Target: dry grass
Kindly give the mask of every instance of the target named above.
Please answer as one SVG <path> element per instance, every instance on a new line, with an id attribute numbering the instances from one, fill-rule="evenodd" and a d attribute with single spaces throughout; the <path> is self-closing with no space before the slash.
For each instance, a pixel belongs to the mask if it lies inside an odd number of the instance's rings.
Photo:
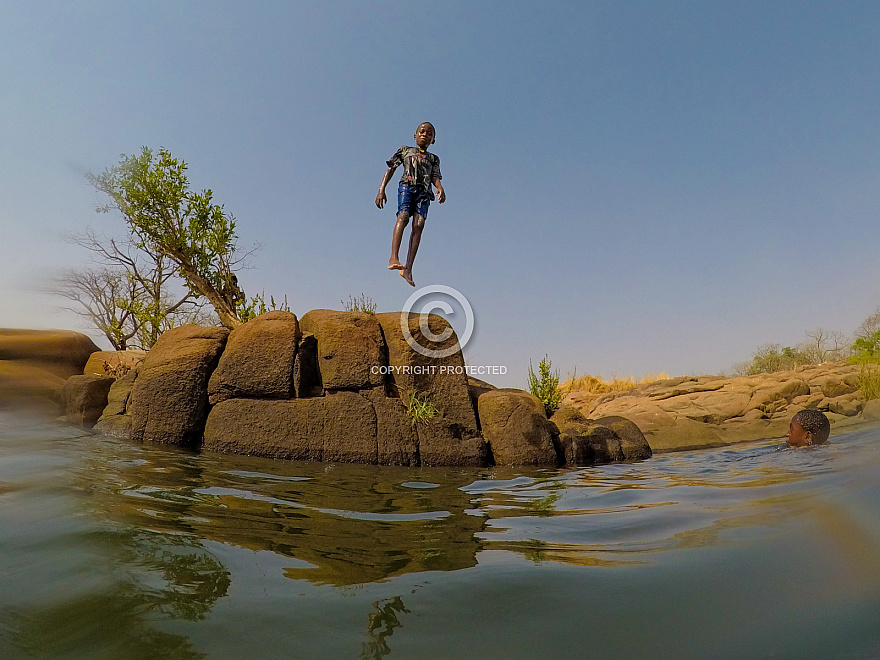
<path id="1" fill-rule="evenodd" d="M 603 394 L 628 390 L 640 385 L 648 384 L 670 378 L 667 374 L 661 372 L 656 374 L 650 374 L 637 381 L 631 376 L 619 377 L 615 374 L 611 380 L 604 380 L 601 374 L 594 376 L 590 374 L 567 381 L 558 387 L 564 393 L 574 393 Z"/>
<path id="2" fill-rule="evenodd" d="M 866 400 L 870 400 L 880 398 L 880 365 L 872 364 L 863 364 L 860 369 L 859 378 L 859 386 Z"/>

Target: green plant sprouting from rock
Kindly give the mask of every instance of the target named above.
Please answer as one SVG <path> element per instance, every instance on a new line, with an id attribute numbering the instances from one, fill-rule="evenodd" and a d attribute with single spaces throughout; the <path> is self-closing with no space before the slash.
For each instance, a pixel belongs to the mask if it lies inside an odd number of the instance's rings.
<path id="1" fill-rule="evenodd" d="M 277 302 L 271 294 L 268 303 L 266 302 L 264 291 L 242 304 L 238 311 L 238 315 L 242 322 L 246 322 L 266 312 L 278 310 L 290 312 L 286 294 L 282 301 Z"/>
<path id="2" fill-rule="evenodd" d="M 409 391 L 401 391 L 402 396 L 401 399 L 404 404 L 412 426 L 420 423 L 424 424 L 429 420 L 441 414 L 437 408 L 429 399 L 427 394 L 421 394 L 414 390 Z"/>
<path id="3" fill-rule="evenodd" d="M 559 375 L 558 370 L 551 373 L 552 362 L 546 354 L 538 366 L 538 374 L 536 375 L 530 362 L 528 376 L 528 390 L 541 401 L 545 410 L 545 414 L 549 417 L 559 408 L 563 395 L 559 388 Z"/>

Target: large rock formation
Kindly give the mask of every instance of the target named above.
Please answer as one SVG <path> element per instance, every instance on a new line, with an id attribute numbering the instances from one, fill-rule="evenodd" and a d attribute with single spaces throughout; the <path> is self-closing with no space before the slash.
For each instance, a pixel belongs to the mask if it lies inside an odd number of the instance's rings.
<path id="1" fill-rule="evenodd" d="M 288 311 L 270 311 L 254 318 L 231 332 L 216 369 L 210 377 L 208 390 L 210 403 L 214 404 L 232 398 L 289 399 L 294 393 L 293 381 L 295 357 L 301 334 L 296 316 Z"/>
<path id="2" fill-rule="evenodd" d="M 373 315 L 361 312 L 314 310 L 304 315 L 299 323 L 303 333 L 294 351 L 284 349 L 292 357 L 292 388 L 283 401 L 268 401 L 276 396 L 254 390 L 230 392 L 225 401 L 215 394 L 215 383 L 239 337 L 258 337 L 249 327 L 257 318 L 233 332 L 211 382 L 211 402 L 219 401 L 210 411 L 204 434 L 203 449 L 284 458 L 413 466 L 426 465 L 486 466 L 490 459 L 487 445 L 478 431 L 460 355 L 439 360 L 420 355 L 407 344 L 401 328 L 401 313 Z M 410 417 L 400 396 L 416 391 L 437 407 L 440 416 L 417 423 Z M 441 317 L 432 314 L 430 326 L 437 334 L 449 327 Z M 242 370 L 255 368 L 252 363 L 242 362 Z M 445 365 L 459 365 L 459 370 L 439 368 Z"/>
<path id="3" fill-rule="evenodd" d="M 557 465 L 562 463 L 581 464 L 644 457 L 637 450 L 625 453 L 623 435 L 635 446 L 639 429 L 616 417 L 606 425 L 590 422 L 617 451 L 613 454 L 584 450 L 589 443 L 567 426 L 562 436 L 535 396 L 520 390 L 501 390 L 467 377 L 457 338 L 446 320 L 436 315 L 427 316 L 427 334 L 420 327 L 420 315 L 382 314 L 317 310 L 305 314 L 300 321 L 292 313 L 275 311 L 264 314 L 230 332 L 222 328 L 178 327 L 164 334 L 141 363 L 109 387 L 103 412 L 95 428 L 107 434 L 208 450 L 287 459 L 413 466 Z M 434 406 L 436 414 L 419 420 L 407 407 L 414 392 Z M 433 350 L 453 349 L 448 356 L 433 357 L 418 350 L 418 345 Z M 101 363 L 124 358 L 101 354 Z M 566 452 L 560 437 L 572 447 Z"/>
<path id="4" fill-rule="evenodd" d="M 185 325 L 168 331 L 162 335 L 150 351 L 141 366 L 130 396 L 129 408 L 131 416 L 133 439 L 195 447 L 200 443 L 208 410 L 208 381 L 217 364 L 229 332 L 226 328 Z"/>
<path id="5" fill-rule="evenodd" d="M 785 436 L 792 415 L 805 408 L 814 408 L 824 412 L 832 422 L 832 429 L 864 421 L 866 416 L 861 414 L 867 402 L 859 389 L 859 366 L 843 362 L 803 366 L 791 371 L 734 378 L 712 376 L 682 377 L 639 386 L 627 391 L 588 398 L 575 392 L 566 396 L 564 403 L 575 406 L 588 417 L 623 416 L 640 428 L 654 451 L 688 449 Z"/>
<path id="6" fill-rule="evenodd" d="M 546 417 L 543 404 L 536 396 L 522 390 L 510 389 L 497 389 L 484 392 L 478 397 L 478 411 L 484 436 L 489 444 L 496 463 L 500 465 L 555 465 L 559 462 L 553 440 L 556 430 L 554 426 Z"/>

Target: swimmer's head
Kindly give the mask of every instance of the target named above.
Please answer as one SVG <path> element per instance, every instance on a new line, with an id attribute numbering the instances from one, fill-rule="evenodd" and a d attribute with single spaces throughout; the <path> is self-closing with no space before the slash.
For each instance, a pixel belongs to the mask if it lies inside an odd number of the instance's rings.
<path id="1" fill-rule="evenodd" d="M 424 149 L 435 142 L 436 131 L 433 125 L 429 122 L 423 122 L 418 127 L 414 135 L 415 140 L 418 146 Z"/>
<path id="2" fill-rule="evenodd" d="M 813 409 L 805 409 L 795 414 L 791 420 L 789 430 L 786 436 L 786 440 L 790 445 L 798 447 L 821 444 L 827 440 L 830 434 L 830 423 L 827 417 L 820 411 Z"/>

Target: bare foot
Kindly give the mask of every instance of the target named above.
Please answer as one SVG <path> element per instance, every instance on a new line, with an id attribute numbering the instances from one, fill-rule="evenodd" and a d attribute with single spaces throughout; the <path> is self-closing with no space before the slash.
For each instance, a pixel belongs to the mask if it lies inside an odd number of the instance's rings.
<path id="1" fill-rule="evenodd" d="M 402 270 L 406 267 L 398 261 L 400 260 L 391 259 L 389 262 L 388 269 L 391 270 Z"/>
<path id="2" fill-rule="evenodd" d="M 415 285 L 411 275 L 411 272 L 409 272 L 405 269 L 400 271 L 401 277 L 403 277 L 407 283 L 414 287 Z"/>

